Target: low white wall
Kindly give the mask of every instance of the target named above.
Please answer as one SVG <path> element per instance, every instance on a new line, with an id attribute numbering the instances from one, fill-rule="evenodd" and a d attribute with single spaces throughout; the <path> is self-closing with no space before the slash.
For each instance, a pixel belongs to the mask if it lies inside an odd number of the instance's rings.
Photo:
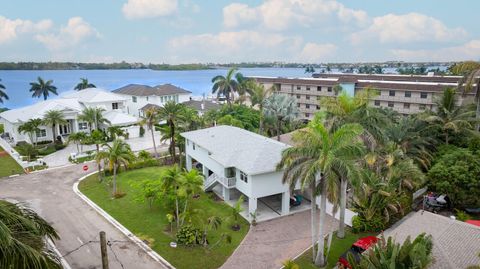
<path id="1" fill-rule="evenodd" d="M 352 225 L 352 218 L 358 214 L 352 211 L 347 208 L 345 212 L 345 224 L 346 224 L 351 227 Z M 327 206 L 326 204 L 327 213 L 328 215 L 332 216 L 336 219 L 339 220 L 340 216 L 340 208 L 338 208 L 337 212 L 334 217 L 333 214 L 333 204 L 331 203 L 327 200 Z M 318 206 L 320 206 L 320 196 L 318 196 L 316 201 Z"/>
<path id="2" fill-rule="evenodd" d="M 120 128 L 125 131 L 125 132 L 129 134 L 128 138 L 136 138 L 140 137 L 140 126 L 134 125 L 133 126 L 125 127 Z"/>

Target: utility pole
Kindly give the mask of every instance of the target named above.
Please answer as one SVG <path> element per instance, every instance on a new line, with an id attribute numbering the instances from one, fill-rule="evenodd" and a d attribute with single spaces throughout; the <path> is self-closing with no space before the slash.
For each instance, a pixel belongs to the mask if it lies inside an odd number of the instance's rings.
<path id="1" fill-rule="evenodd" d="M 102 269 L 109 269 L 107 252 L 107 248 L 106 235 L 104 231 L 101 231 L 100 234 L 100 245 L 101 249 L 102 265 Z"/>

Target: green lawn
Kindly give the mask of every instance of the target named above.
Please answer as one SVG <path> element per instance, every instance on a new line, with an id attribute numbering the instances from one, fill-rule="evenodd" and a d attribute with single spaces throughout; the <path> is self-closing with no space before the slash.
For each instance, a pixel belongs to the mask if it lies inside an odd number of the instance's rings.
<path id="1" fill-rule="evenodd" d="M 22 168 L 11 156 L 7 154 L 1 146 L 0 148 L 0 178 L 16 174 L 20 174 L 24 173 L 23 169 Z"/>
<path id="2" fill-rule="evenodd" d="M 360 238 L 366 236 L 377 235 L 373 233 L 364 233 L 354 234 L 349 231 L 347 231 L 344 239 L 338 239 L 334 233 L 331 245 L 331 249 L 329 254 L 326 268 L 331 269 L 329 268 L 334 268 L 339 258 L 344 252 L 350 248 L 352 244 Z M 294 261 L 299 265 L 301 269 L 319 269 L 312 262 L 312 255 L 311 248 L 301 256 Z"/>
<path id="3" fill-rule="evenodd" d="M 249 228 L 248 223 L 242 219 L 241 231 L 232 231 L 228 222 L 224 222 L 220 229 L 209 233 L 209 243 L 216 242 L 222 233 L 227 232 L 232 236 L 232 244 L 222 243 L 211 250 L 203 247 L 183 247 L 171 248 L 168 244 L 176 238 L 170 232 L 164 205 L 159 202 L 150 210 L 146 203 L 138 202 L 135 195 L 136 190 L 131 188 L 130 182 L 136 180 L 159 178 L 165 168 L 157 167 L 150 167 L 124 172 L 118 175 L 118 190 L 128 195 L 118 199 L 110 199 L 110 187 L 105 183 L 99 183 L 96 174 L 82 181 L 79 186 L 80 190 L 93 201 L 126 227 L 138 236 L 142 235 L 154 239 L 153 249 L 177 268 L 219 268 L 231 254 L 245 236 Z M 231 211 L 230 207 L 222 201 L 216 201 L 209 195 L 203 194 L 192 203 L 193 208 L 203 209 L 209 217 L 213 215 L 228 218 Z"/>

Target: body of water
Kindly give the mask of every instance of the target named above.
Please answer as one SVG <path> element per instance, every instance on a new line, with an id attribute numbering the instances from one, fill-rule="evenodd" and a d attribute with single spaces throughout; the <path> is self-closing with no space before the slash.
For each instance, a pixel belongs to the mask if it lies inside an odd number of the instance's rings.
<path id="1" fill-rule="evenodd" d="M 80 80 L 80 78 L 88 78 L 89 82 L 95 84 L 98 88 L 102 88 L 108 90 L 113 90 L 128 84 L 141 84 L 153 86 L 161 84 L 170 83 L 190 91 L 195 96 L 207 95 L 211 93 L 212 84 L 211 80 L 214 76 L 226 74 L 227 69 L 214 69 L 212 70 L 174 71 L 135 70 L 64 70 L 0 71 L 0 75 L 1 83 L 6 87 L 6 91 L 10 99 L 4 100 L 4 104 L 0 104 L 0 107 L 6 107 L 10 109 L 26 106 L 42 100 L 37 98 L 32 98 L 29 91 L 30 87 L 29 83 L 35 81 L 37 77 L 41 77 L 46 80 L 53 80 L 53 85 L 55 85 L 59 94 L 71 91 Z M 303 68 L 247 68 L 238 70 L 246 76 L 265 76 L 300 77 L 311 76 L 305 73 Z M 56 96 L 51 96 L 51 98 L 59 98 Z"/>

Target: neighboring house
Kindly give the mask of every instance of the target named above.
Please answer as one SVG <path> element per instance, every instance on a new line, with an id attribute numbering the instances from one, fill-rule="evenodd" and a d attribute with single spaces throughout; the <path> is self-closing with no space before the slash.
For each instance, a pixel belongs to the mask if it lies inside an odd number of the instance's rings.
<path id="1" fill-rule="evenodd" d="M 70 133 L 82 131 L 89 132 L 88 124 L 77 120 L 77 116 L 87 107 L 105 108 L 104 117 L 110 121 L 112 126 L 130 126 L 125 128 L 131 138 L 139 136 L 138 126 L 131 126 L 137 123 L 139 119 L 126 113 L 127 109 L 127 98 L 121 95 L 116 94 L 97 88 L 90 88 L 64 95 L 59 98 L 39 102 L 35 104 L 25 107 L 6 111 L 0 114 L 0 121 L 5 127 L 5 135 L 15 143 L 22 141 L 30 142 L 27 134 L 19 133 L 18 128 L 21 124 L 31 119 L 39 118 L 42 119 L 47 111 L 52 110 L 61 110 L 68 123 L 63 125 L 56 126 L 56 134 L 65 139 Z M 37 141 L 45 141 L 52 140 L 52 129 L 48 126 L 40 126 L 40 130 L 36 135 Z M 108 126 L 100 126 L 100 128 L 104 128 Z"/>
<path id="2" fill-rule="evenodd" d="M 211 110 L 217 110 L 221 108 L 221 104 L 208 100 L 195 100 L 191 99 L 188 101 L 182 103 L 185 104 L 185 105 L 196 110 L 200 116 L 204 115 L 207 112 Z"/>
<path id="3" fill-rule="evenodd" d="M 433 241 L 433 248 L 432 253 L 433 257 L 433 261 L 429 268 L 442 269 L 467 268 L 467 267 L 480 264 L 480 227 L 466 223 L 426 211 L 421 210 L 417 212 L 412 212 L 384 232 L 386 239 L 390 236 L 394 237 L 398 243 L 402 243 L 409 235 L 412 241 L 416 236 L 422 233 L 431 234 Z"/>
<path id="4" fill-rule="evenodd" d="M 191 92 L 171 84 L 165 84 L 152 87 L 151 86 L 135 84 L 131 84 L 112 91 L 114 93 L 122 95 L 127 98 L 127 113 L 137 116 L 143 116 L 143 110 L 148 104 L 159 106 L 163 106 L 166 102 L 171 101 L 178 103 L 182 103 L 189 100 L 191 95 Z"/>
<path id="5" fill-rule="evenodd" d="M 222 198 L 227 202 L 231 201 L 234 194 L 242 193 L 245 197 L 248 205 L 247 215 L 257 214 L 258 203 L 267 204 L 267 199 L 281 201 L 277 215 L 286 215 L 290 213 L 290 200 L 291 196 L 288 184 L 282 184 L 283 171 L 276 171 L 276 165 L 281 159 L 281 152 L 289 146 L 269 138 L 235 127 L 223 125 L 189 132 L 180 133 L 186 140 L 186 167 L 188 171 L 194 167 L 201 170 L 205 178 L 204 189 L 208 191 L 219 185 Z"/>

